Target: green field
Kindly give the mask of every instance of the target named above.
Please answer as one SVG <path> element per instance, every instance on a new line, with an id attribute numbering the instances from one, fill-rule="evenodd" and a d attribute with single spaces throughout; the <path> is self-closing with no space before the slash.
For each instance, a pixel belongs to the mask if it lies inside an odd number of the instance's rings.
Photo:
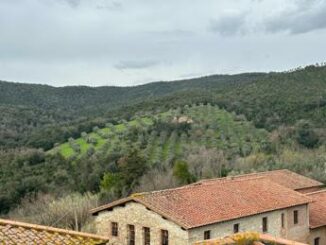
<path id="1" fill-rule="evenodd" d="M 94 154 L 110 154 L 116 152 L 126 152 L 132 148 L 141 150 L 150 164 L 159 163 L 182 157 L 184 152 L 187 147 L 196 146 L 203 146 L 210 148 L 221 149 L 233 156 L 236 155 L 245 156 L 258 151 L 267 143 L 268 135 L 267 131 L 255 128 L 252 123 L 247 121 L 244 117 L 227 112 L 215 106 L 207 105 L 197 105 L 193 106 L 187 106 L 151 116 L 139 117 L 129 121 L 99 129 L 97 127 L 93 132 L 86 134 L 84 133 L 82 137 L 75 139 L 71 139 L 67 142 L 58 146 L 50 151 L 52 154 L 56 152 L 68 159 L 76 159 L 93 155 Z M 177 126 L 182 124 L 187 124 L 189 128 L 185 131 L 180 130 Z M 161 124 L 168 125 L 173 128 L 166 129 L 167 126 L 157 126 Z M 181 122 L 184 120 L 188 122 Z"/>

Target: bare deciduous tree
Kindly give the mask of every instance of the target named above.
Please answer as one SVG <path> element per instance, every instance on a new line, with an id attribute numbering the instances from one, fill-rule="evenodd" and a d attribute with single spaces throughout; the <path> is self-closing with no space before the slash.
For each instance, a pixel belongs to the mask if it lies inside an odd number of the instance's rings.
<path id="1" fill-rule="evenodd" d="M 15 220 L 19 220 L 32 223 L 57 227 L 75 230 L 82 230 L 82 227 L 90 222 L 91 216 L 90 218 L 89 210 L 98 206 L 98 196 L 87 193 L 83 195 L 78 193 L 73 193 L 61 198 L 55 198 L 54 196 L 47 194 L 40 194 L 35 198 L 25 198 L 20 206 L 9 213 L 9 217 Z"/>
<path id="2" fill-rule="evenodd" d="M 194 174 L 198 179 L 207 178 L 217 177 L 221 177 L 223 168 L 229 164 L 225 157 L 223 152 L 215 149 L 209 149 L 205 147 L 198 148 L 194 148 L 188 149 L 188 153 L 184 155 L 187 155 L 186 161 L 192 174 Z"/>

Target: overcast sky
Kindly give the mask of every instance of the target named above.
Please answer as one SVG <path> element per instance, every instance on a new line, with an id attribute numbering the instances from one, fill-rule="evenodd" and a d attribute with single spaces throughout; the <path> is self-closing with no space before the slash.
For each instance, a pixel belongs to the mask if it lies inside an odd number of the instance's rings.
<path id="1" fill-rule="evenodd" d="M 279 71 L 303 65 L 326 61 L 326 0 L 0 0 L 0 80 L 48 84 L 56 86 L 71 85 L 116 85 L 121 86 L 141 84 L 153 81 L 180 79 L 218 73 L 237 73 L 251 71 Z"/>

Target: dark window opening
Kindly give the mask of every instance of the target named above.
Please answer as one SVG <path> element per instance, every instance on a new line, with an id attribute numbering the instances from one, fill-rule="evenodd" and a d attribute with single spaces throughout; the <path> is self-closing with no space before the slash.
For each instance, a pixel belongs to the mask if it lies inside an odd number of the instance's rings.
<path id="1" fill-rule="evenodd" d="M 320 245 L 320 238 L 318 237 L 314 239 L 314 245 Z"/>
<path id="2" fill-rule="evenodd" d="M 210 235 L 211 231 L 209 230 L 205 231 L 204 232 L 204 240 L 207 240 L 211 238 L 211 233 Z"/>
<path id="3" fill-rule="evenodd" d="M 128 245 L 135 245 L 135 226 L 133 225 L 128 225 Z"/>
<path id="4" fill-rule="evenodd" d="M 262 230 L 263 232 L 267 232 L 268 230 L 268 221 L 267 217 L 263 217 L 262 222 Z"/>
<path id="5" fill-rule="evenodd" d="M 143 235 L 144 239 L 144 245 L 150 245 L 150 228 L 146 227 L 143 227 L 144 237 Z"/>
<path id="6" fill-rule="evenodd" d="M 111 235 L 114 236 L 118 236 L 118 223 L 116 222 L 111 222 Z"/>
<path id="7" fill-rule="evenodd" d="M 233 228 L 233 232 L 236 233 L 240 232 L 239 231 L 239 223 L 235 224 L 234 224 Z"/>
<path id="8" fill-rule="evenodd" d="M 161 230 L 161 245 L 168 245 L 169 243 L 169 234 L 167 230 Z"/>
<path id="9" fill-rule="evenodd" d="M 285 226 L 285 217 L 283 212 L 281 215 L 281 227 L 284 228 Z"/>
<path id="10" fill-rule="evenodd" d="M 294 224 L 298 224 L 298 210 L 294 210 L 293 214 Z"/>

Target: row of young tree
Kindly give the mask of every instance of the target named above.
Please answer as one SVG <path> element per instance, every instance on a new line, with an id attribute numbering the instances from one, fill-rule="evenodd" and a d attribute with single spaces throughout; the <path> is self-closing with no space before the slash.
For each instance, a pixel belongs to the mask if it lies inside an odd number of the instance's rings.
<path id="1" fill-rule="evenodd" d="M 205 178 L 220 177 L 225 175 L 256 171 L 261 171 L 279 168 L 287 168 L 322 181 L 326 182 L 325 146 L 320 142 L 312 147 L 299 144 L 296 139 L 302 138 L 314 142 L 305 121 L 298 122 L 298 127 L 282 127 L 270 133 L 251 128 L 243 116 L 229 113 L 214 115 L 215 107 L 207 105 L 181 107 L 176 110 L 172 110 L 168 117 L 157 119 L 153 125 L 146 127 L 130 128 L 122 137 L 130 142 L 108 154 L 106 150 L 84 155 L 73 161 L 64 158 L 59 154 L 46 154 L 42 149 L 19 149 L 0 152 L 0 209 L 4 214 L 14 218 L 24 220 L 26 216 L 30 222 L 55 225 L 61 227 L 79 229 L 84 226 L 88 227 L 91 217 L 82 220 L 76 213 L 72 212 L 64 218 L 60 219 L 63 214 L 58 211 L 58 215 L 42 214 L 43 220 L 29 209 L 28 205 L 32 206 L 46 195 L 51 196 L 45 206 L 56 203 L 60 200 L 65 200 L 65 196 L 78 195 L 80 199 L 89 198 L 89 192 L 96 196 L 95 206 L 133 193 L 168 188 L 190 183 Z M 168 156 L 163 162 L 152 157 L 158 153 L 162 153 L 167 138 L 171 146 L 167 148 Z M 226 147 L 213 143 L 207 135 L 217 133 L 219 141 L 224 142 Z M 252 148 L 245 153 L 233 148 L 246 149 L 246 143 Z M 179 122 L 182 117 L 193 122 L 189 123 Z M 175 151 L 181 141 L 183 146 L 180 152 Z M 152 153 L 148 145 L 156 145 Z M 219 122 L 214 122 L 213 117 Z M 77 207 L 71 206 L 71 210 Z"/>

